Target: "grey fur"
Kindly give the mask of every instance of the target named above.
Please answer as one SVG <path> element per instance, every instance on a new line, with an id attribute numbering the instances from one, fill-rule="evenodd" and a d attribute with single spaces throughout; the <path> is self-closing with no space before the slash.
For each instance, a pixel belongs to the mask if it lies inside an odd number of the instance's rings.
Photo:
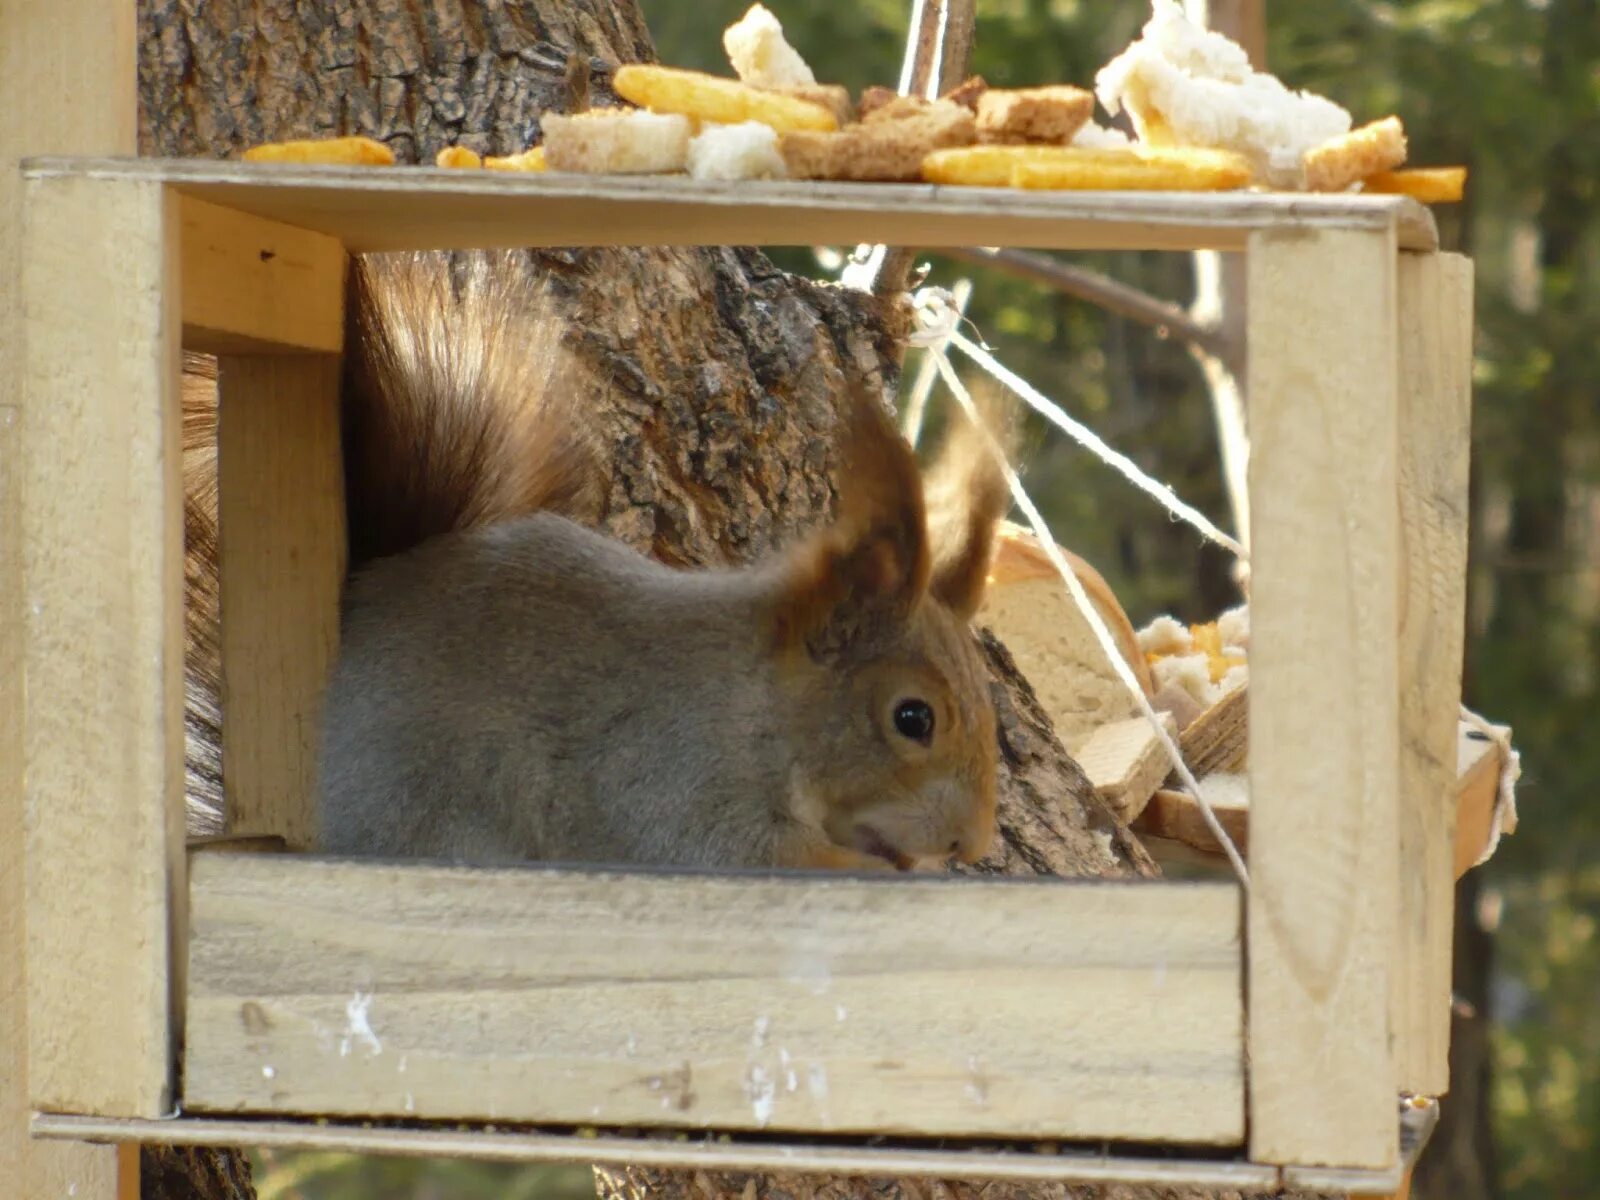
<path id="1" fill-rule="evenodd" d="M 751 670 L 767 658 L 754 643 L 760 605 L 778 580 L 770 570 L 676 572 L 557 515 L 543 513 L 428 542 L 410 553 L 377 563 L 353 579 L 347 593 L 341 657 L 327 694 L 321 787 L 322 849 L 330 853 L 438 857 L 479 862 L 511 861 L 644 862 L 706 867 L 768 864 L 783 811 L 790 762 L 776 672 Z M 746 744 L 750 752 L 733 758 L 712 748 Z"/>

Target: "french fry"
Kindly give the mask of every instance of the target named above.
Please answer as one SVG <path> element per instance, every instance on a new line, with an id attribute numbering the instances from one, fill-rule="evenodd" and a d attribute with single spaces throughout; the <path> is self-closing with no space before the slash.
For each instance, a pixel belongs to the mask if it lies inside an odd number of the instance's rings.
<path id="1" fill-rule="evenodd" d="M 924 157 L 921 169 L 922 178 L 928 182 L 959 186 L 1002 187 L 1010 186 L 1013 169 L 1021 161 L 1049 161 L 1053 158 L 1060 158 L 1067 148 L 1058 146 L 987 144 L 937 150 Z"/>
<path id="2" fill-rule="evenodd" d="M 1192 148 L 1094 148 L 1062 147 L 1052 157 L 1018 161 L 1012 169 L 1011 186 L 1033 190 L 1102 190 L 1221 191 L 1243 188 L 1251 182 L 1253 171 L 1247 158 L 1229 151 Z"/>
<path id="3" fill-rule="evenodd" d="M 689 70 L 645 64 L 626 64 L 617 69 L 612 79 L 615 94 L 652 112 L 681 114 L 699 120 L 728 124 L 756 121 L 770 126 L 778 133 L 801 131 L 831 132 L 838 128 L 837 118 L 827 107 L 792 95 L 764 90 L 737 81 Z"/>
<path id="4" fill-rule="evenodd" d="M 275 163 L 380 166 L 394 165 L 394 153 L 385 145 L 367 137 L 353 136 L 327 139 L 304 139 L 262 144 L 245 150 L 242 157 L 245 161 Z"/>
<path id="5" fill-rule="evenodd" d="M 484 159 L 470 148 L 459 146 L 452 146 L 440 150 L 436 157 L 436 166 L 442 168 L 480 168 L 484 166 Z"/>
<path id="6" fill-rule="evenodd" d="M 487 156 L 482 161 L 482 166 L 487 169 L 505 171 L 540 172 L 547 170 L 545 147 L 539 145 L 514 155 L 504 156 Z"/>
<path id="7" fill-rule="evenodd" d="M 1468 172 L 1465 166 L 1432 168 L 1417 168 L 1376 173 L 1362 181 L 1363 192 L 1407 195 L 1425 204 L 1456 203 L 1461 201 Z"/>

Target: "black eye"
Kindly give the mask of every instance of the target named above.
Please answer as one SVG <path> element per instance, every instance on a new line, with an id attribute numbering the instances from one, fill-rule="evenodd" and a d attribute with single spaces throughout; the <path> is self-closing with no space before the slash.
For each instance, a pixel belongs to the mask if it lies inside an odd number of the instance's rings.
<path id="1" fill-rule="evenodd" d="M 894 724 L 897 732 L 905 737 L 925 744 L 931 740 L 935 724 L 934 713 L 928 703 L 919 699 L 908 699 L 900 702 L 896 707 L 894 713 Z"/>

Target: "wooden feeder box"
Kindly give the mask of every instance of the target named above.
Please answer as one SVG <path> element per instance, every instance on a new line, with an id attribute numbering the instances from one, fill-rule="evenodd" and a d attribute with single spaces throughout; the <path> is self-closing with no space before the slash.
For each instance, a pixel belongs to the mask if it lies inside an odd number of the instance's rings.
<path id="1" fill-rule="evenodd" d="M 5 541 L 21 528 L 26 673 L 27 1105 L 34 1137 L 82 1142 L 193 1142 L 730 1168 L 1393 1190 L 1406 1166 L 1402 1096 L 1438 1097 L 1448 1087 L 1455 760 L 1464 582 L 1471 313 L 1471 264 L 1439 250 L 1430 213 L 1409 199 L 1381 196 L 1049 194 L 895 185 L 703 182 L 403 169 L 310 168 L 124 158 L 34 158 L 23 165 L 21 420 L 2 424 Z M 180 349 L 219 354 L 225 781 L 233 830 L 306 842 L 318 696 L 335 650 L 343 549 L 337 390 L 347 255 L 382 250 L 553 245 L 868 244 L 1248 252 L 1253 583 L 1250 703 L 1251 893 L 1220 883 L 814 877 L 540 868 L 478 869 L 185 848 Z"/>

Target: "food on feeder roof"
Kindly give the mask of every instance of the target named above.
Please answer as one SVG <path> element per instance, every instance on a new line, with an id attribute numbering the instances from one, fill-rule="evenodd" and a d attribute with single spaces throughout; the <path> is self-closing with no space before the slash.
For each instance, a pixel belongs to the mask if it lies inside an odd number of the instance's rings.
<path id="1" fill-rule="evenodd" d="M 920 179 L 923 160 L 936 149 L 972 144 L 976 136 L 975 116 L 966 107 L 944 100 L 928 103 L 925 108 L 912 114 L 868 121 L 831 133 L 797 132 L 784 135 L 780 149 L 791 176 L 799 178 L 841 180 L 914 181 Z"/>
<path id="2" fill-rule="evenodd" d="M 434 161 L 437 167 L 459 169 L 482 168 L 484 164 L 483 158 L 476 152 L 467 147 L 452 146 L 439 150 Z"/>
<path id="3" fill-rule="evenodd" d="M 1022 160 L 1013 167 L 1011 186 L 1039 190 L 1114 190 L 1223 191 L 1247 187 L 1251 180 L 1251 165 L 1242 155 L 1229 151 L 1181 147 L 1165 148 L 1135 146 L 1124 148 L 1093 149 L 1065 146 L 1059 156 Z"/>
<path id="4" fill-rule="evenodd" d="M 1192 23 L 1176 0 L 1152 0 L 1153 12 L 1138 38 L 1096 74 L 1096 93 L 1111 115 L 1127 109 L 1141 141 L 1151 145 L 1181 145 L 1234 150 L 1250 159 L 1260 180 L 1274 187 L 1295 190 L 1304 186 L 1303 158 L 1308 151 L 1350 131 L 1351 114 L 1330 100 L 1308 92 L 1291 90 L 1269 73 L 1254 71 L 1243 48 L 1225 36 Z"/>
<path id="5" fill-rule="evenodd" d="M 1170 687 L 1189 696 L 1202 710 L 1211 708 L 1248 680 L 1247 648 L 1249 635 L 1247 610 L 1242 607 L 1223 614 L 1214 622 L 1184 626 L 1168 616 L 1157 617 L 1138 633 L 1139 644 L 1145 656 L 1157 694 Z"/>
<path id="6" fill-rule="evenodd" d="M 545 114 L 542 119 L 544 160 L 550 170 L 595 173 L 644 174 L 682 171 L 686 165 L 691 124 L 684 115 L 651 113 L 632 109 L 605 108 L 572 115 Z"/>
<path id="7" fill-rule="evenodd" d="M 1118 129 L 1102 126 L 1091 120 L 1086 122 L 1073 137 L 1070 144 L 1077 147 L 1096 149 L 1104 149 L 1131 146 L 1131 141 L 1125 133 Z"/>
<path id="8" fill-rule="evenodd" d="M 1067 148 L 1056 146 L 1005 145 L 974 145 L 937 150 L 927 155 L 921 166 L 921 177 L 928 182 L 957 186 L 1010 187 L 1014 167 L 1020 162 L 1059 156 Z"/>
<path id="9" fill-rule="evenodd" d="M 785 38 L 780 22 L 769 10 L 759 3 L 754 3 L 739 21 L 724 30 L 723 45 L 732 66 L 741 81 L 758 87 L 779 88 L 814 85 L 816 80 L 811 68 Z"/>
<path id="10" fill-rule="evenodd" d="M 830 131 L 839 128 L 835 114 L 823 105 L 788 94 L 763 89 L 735 80 L 714 76 L 695 71 L 645 64 L 628 64 L 617 68 L 613 78 L 613 89 L 621 98 L 657 113 L 681 115 L 703 121 L 734 125 L 751 119 L 769 125 L 780 133 L 799 130 Z"/>
<path id="11" fill-rule="evenodd" d="M 547 157 L 545 146 L 541 144 L 514 155 L 485 157 L 482 162 L 484 168 L 492 170 L 530 172 L 542 172 L 548 169 Z"/>
<path id="12" fill-rule="evenodd" d="M 1390 170 L 1405 162 L 1408 144 L 1399 118 L 1391 116 L 1368 124 L 1313 148 L 1305 154 L 1304 161 L 1306 188 L 1313 191 L 1341 191 L 1381 171 Z"/>
<path id="13" fill-rule="evenodd" d="M 321 165 L 339 165 L 386 166 L 395 164 L 394 155 L 387 145 L 361 135 L 324 139 L 300 139 L 261 144 L 243 151 L 243 160 L 251 162 Z"/>
<path id="14" fill-rule="evenodd" d="M 1094 95 L 1080 88 L 1064 85 L 1020 89 L 986 89 L 976 99 L 977 130 L 980 141 L 1005 144 L 1066 144 L 1092 116 Z"/>
<path id="15" fill-rule="evenodd" d="M 733 180 L 767 178 L 782 178 L 788 173 L 778 147 L 778 137 L 771 127 L 757 122 L 746 122 L 736 125 L 708 125 L 689 142 L 687 163 L 690 176 L 699 179 Z"/>
<path id="16" fill-rule="evenodd" d="M 847 125 L 855 119 L 856 113 L 849 91 L 841 85 L 827 84 L 810 85 L 775 88 L 769 87 L 763 90 L 816 104 L 831 112 L 839 126 Z"/>
<path id="17" fill-rule="evenodd" d="M 1380 172 L 1362 180 L 1362 191 L 1373 193 L 1386 193 L 1407 195 L 1425 204 L 1461 202 L 1468 169 L 1461 166 L 1450 167 L 1422 168 Z"/>

